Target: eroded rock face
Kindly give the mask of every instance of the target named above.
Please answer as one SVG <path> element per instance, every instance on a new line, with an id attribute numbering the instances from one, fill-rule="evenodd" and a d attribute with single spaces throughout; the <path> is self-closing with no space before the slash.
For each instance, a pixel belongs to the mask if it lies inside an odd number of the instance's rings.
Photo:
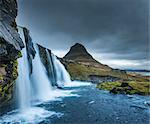
<path id="1" fill-rule="evenodd" d="M 24 34 L 26 47 L 28 60 L 29 62 L 30 70 L 30 74 L 32 74 L 33 67 L 32 62 L 33 58 L 34 59 L 36 52 L 34 48 L 33 41 L 32 43 L 32 38 L 31 37 L 28 29 L 24 27 L 23 30 L 23 32 Z"/>
<path id="2" fill-rule="evenodd" d="M 11 103 L 13 96 L 13 90 L 15 82 L 16 79 L 18 75 L 18 71 L 17 69 L 18 65 L 17 58 L 21 57 L 21 50 L 24 46 L 24 45 L 17 31 L 17 26 L 15 20 L 15 19 L 17 15 L 17 1 L 15 0 L 0 0 L 0 110 L 3 105 L 3 107 L 8 104 Z"/>
<path id="3" fill-rule="evenodd" d="M 17 15 L 17 4 L 16 0 L 0 0 L 0 63 L 6 63 L 10 61 L 14 60 L 20 57 L 20 51 L 24 46 L 23 42 L 18 33 L 17 30 L 15 19 Z"/>
<path id="4" fill-rule="evenodd" d="M 8 23 L 12 23 L 16 17 L 17 15 L 17 9 L 18 9 L 17 5 L 17 1 L 15 0 L 0 0 L 0 14 L 1 12 L 0 17 L 0 22 L 2 20 Z"/>
<path id="5" fill-rule="evenodd" d="M 51 57 L 52 53 L 51 55 L 51 50 L 48 49 L 38 44 L 39 54 L 40 54 L 40 58 L 42 62 L 45 67 L 46 71 L 51 82 L 52 87 L 53 86 L 57 86 L 56 79 L 55 70 L 54 72 L 55 68 L 54 70 L 54 65 L 52 59 L 52 55 Z"/>

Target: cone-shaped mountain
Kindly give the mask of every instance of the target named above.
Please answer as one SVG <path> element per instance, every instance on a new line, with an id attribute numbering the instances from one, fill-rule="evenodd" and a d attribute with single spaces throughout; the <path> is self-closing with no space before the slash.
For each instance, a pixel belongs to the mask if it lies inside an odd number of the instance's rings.
<path id="1" fill-rule="evenodd" d="M 104 65 L 99 62 L 92 57 L 92 56 L 86 49 L 82 44 L 78 43 L 77 43 L 71 47 L 69 51 L 63 58 L 64 59 L 69 60 L 73 60 L 73 61 L 82 63 L 88 65 L 96 66 L 107 69 L 109 69 L 111 68 L 106 65 Z"/>

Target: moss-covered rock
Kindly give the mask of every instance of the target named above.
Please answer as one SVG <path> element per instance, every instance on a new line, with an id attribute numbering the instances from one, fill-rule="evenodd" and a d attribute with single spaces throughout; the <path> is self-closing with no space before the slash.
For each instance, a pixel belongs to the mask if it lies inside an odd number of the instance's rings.
<path id="1" fill-rule="evenodd" d="M 21 51 L 24 46 L 22 39 L 21 40 L 20 36 L 17 31 L 17 25 L 15 19 L 17 15 L 18 8 L 17 7 L 17 1 L 15 0 L 2 0 L 4 1 L 0 2 L 0 11 L 1 15 L 0 26 L 0 109 L 10 103 L 11 100 L 12 102 L 13 95 L 13 91 L 16 78 L 17 80 L 18 72 L 18 68 L 17 70 L 18 64 L 17 59 L 21 57 L 22 57 Z"/>
<path id="2" fill-rule="evenodd" d="M 11 61 L 5 65 L 5 73 L 6 73 L 5 75 L 1 75 L 0 78 L 1 76 L 0 81 L 1 82 L 0 85 L 0 107 L 9 102 L 13 97 L 13 91 L 16 78 L 17 80 L 18 74 L 18 64 L 17 60 L 13 60 L 15 61 Z"/>
<path id="3" fill-rule="evenodd" d="M 134 81 L 130 81 L 128 82 L 109 82 L 98 84 L 97 87 L 98 88 L 102 90 L 108 90 L 112 93 L 117 94 L 133 94 L 146 95 L 150 95 L 150 82 L 140 82 Z"/>

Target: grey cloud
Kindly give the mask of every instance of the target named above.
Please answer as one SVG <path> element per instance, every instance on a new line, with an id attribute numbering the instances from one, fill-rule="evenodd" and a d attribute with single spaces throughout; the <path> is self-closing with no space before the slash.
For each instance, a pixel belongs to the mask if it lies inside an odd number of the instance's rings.
<path id="1" fill-rule="evenodd" d="M 53 49 L 65 49 L 71 46 L 76 42 L 80 42 L 84 44 L 89 49 L 94 52 L 109 53 L 114 53 L 117 55 L 113 58 L 136 59 L 134 60 L 143 59 L 148 59 L 148 51 L 149 47 L 148 34 L 148 18 L 149 14 L 148 7 L 148 0 L 23 0 L 18 2 L 21 9 L 19 16 L 20 23 L 28 26 L 33 34 L 33 36 L 36 36 L 35 40 L 39 40 L 45 45 Z"/>

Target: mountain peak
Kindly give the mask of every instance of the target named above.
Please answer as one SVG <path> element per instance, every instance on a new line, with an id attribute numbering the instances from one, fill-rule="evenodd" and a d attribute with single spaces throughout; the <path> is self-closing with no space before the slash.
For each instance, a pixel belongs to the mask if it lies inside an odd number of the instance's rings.
<path id="1" fill-rule="evenodd" d="M 72 47 L 71 47 L 69 52 L 64 56 L 64 59 L 72 60 L 80 62 L 92 62 L 90 61 L 95 62 L 97 61 L 91 56 L 83 45 L 79 43 L 74 44 Z"/>
<path id="2" fill-rule="evenodd" d="M 83 64 L 92 66 L 99 67 L 102 69 L 110 69 L 108 70 L 112 69 L 108 66 L 106 65 L 104 65 L 94 59 L 82 44 L 78 43 L 75 44 L 71 47 L 69 51 L 63 58 L 63 59 L 68 60 L 72 60 L 76 62 L 79 62 Z"/>

